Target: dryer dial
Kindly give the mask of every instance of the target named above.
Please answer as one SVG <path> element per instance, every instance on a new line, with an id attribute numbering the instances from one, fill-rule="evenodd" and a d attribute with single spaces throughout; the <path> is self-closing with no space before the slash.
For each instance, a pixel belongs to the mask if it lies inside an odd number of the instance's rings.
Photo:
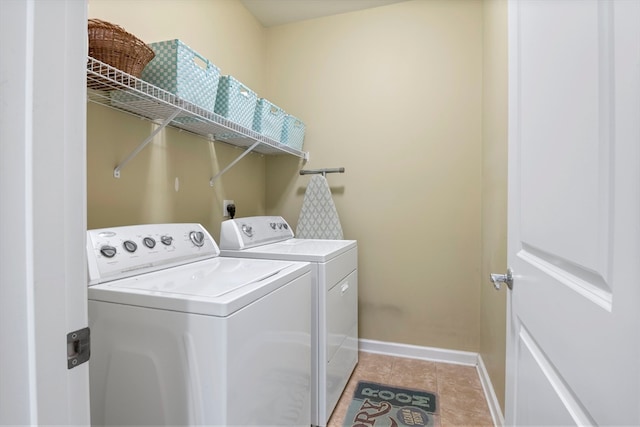
<path id="1" fill-rule="evenodd" d="M 250 226 L 246 224 L 243 224 L 241 228 L 245 235 L 246 235 L 249 237 L 253 237 L 253 228 Z"/>
<path id="2" fill-rule="evenodd" d="M 188 234 L 190 239 L 196 246 L 201 247 L 204 245 L 204 233 L 200 231 L 192 231 Z"/>

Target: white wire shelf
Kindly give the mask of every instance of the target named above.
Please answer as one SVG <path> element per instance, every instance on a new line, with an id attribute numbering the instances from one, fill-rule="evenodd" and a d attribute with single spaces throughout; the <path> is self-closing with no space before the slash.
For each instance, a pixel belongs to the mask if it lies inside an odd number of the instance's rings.
<path id="1" fill-rule="evenodd" d="M 267 155 L 289 154 L 308 160 L 308 153 L 295 149 L 235 123 L 221 116 L 183 100 L 172 94 L 91 57 L 88 57 L 87 68 L 87 84 L 89 101 L 132 114 L 163 124 L 157 131 L 168 125 L 213 140 L 249 149 L 235 161 L 252 151 Z M 114 170 L 114 176 L 118 177 L 121 168 L 149 143 L 155 133 L 146 140 Z M 213 178 L 212 181 L 236 163 L 234 162 Z"/>

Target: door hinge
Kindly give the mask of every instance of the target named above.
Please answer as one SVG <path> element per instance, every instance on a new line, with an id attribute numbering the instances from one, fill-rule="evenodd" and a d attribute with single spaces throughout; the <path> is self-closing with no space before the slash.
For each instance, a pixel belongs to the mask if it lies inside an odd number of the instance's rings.
<path id="1" fill-rule="evenodd" d="M 88 326 L 84 328 L 67 334 L 67 353 L 68 369 L 72 369 L 89 360 L 90 356 L 90 330 Z"/>

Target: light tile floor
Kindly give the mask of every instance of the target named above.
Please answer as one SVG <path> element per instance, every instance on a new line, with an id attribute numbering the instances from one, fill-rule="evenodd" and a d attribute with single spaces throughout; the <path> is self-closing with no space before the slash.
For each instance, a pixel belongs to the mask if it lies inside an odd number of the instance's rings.
<path id="1" fill-rule="evenodd" d="M 391 385 L 420 389 L 436 393 L 438 397 L 437 404 L 436 424 L 441 427 L 460 426 L 494 426 L 482 387 L 475 367 L 396 357 L 364 352 L 359 352 L 359 362 L 346 387 L 328 423 L 328 427 L 341 427 L 356 386 L 359 380 L 364 380 Z"/>

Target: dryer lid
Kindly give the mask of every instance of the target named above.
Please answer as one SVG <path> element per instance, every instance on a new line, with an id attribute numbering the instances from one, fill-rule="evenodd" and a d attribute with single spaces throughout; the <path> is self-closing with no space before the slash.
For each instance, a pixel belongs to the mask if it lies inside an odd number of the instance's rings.
<path id="1" fill-rule="evenodd" d="M 294 238 L 284 241 L 237 251 L 225 250 L 221 250 L 221 256 L 235 256 L 265 259 L 275 259 L 295 261 L 316 262 L 322 263 L 330 260 L 357 246 L 356 240 L 333 240 L 311 239 L 300 239 Z"/>

